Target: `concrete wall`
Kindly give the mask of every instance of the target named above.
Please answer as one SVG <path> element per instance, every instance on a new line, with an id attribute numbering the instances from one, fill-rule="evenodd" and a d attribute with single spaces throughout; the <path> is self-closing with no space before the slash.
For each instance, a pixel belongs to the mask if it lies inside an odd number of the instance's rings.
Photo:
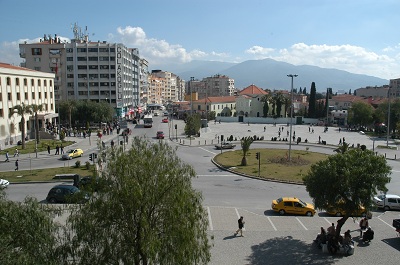
<path id="1" fill-rule="evenodd" d="M 273 118 L 253 117 L 243 117 L 243 123 L 264 124 L 275 124 L 273 123 L 281 124 L 285 124 L 290 123 L 290 118 Z M 239 122 L 239 117 L 226 117 L 220 116 L 222 117 L 216 117 L 216 121 L 227 122 Z M 319 119 L 310 118 L 306 118 L 302 117 L 302 124 L 317 124 L 319 120 Z M 292 118 L 292 124 L 296 124 L 297 117 Z"/>

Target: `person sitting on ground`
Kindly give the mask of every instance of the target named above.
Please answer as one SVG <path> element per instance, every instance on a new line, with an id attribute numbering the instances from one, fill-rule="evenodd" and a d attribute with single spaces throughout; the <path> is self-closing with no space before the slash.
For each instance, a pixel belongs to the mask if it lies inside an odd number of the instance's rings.
<path id="1" fill-rule="evenodd" d="M 350 230 L 348 230 L 344 233 L 343 244 L 344 245 L 349 245 L 347 246 L 354 245 L 354 241 L 353 243 L 351 235 L 350 233 Z"/>
<path id="2" fill-rule="evenodd" d="M 368 227 L 367 231 L 363 234 L 363 242 L 370 242 L 374 237 L 374 231 L 370 228 L 372 227 Z"/>
<path id="3" fill-rule="evenodd" d="M 321 247 L 322 249 L 322 244 L 326 244 L 327 239 L 327 235 L 325 230 L 322 226 L 320 232 L 317 236 L 315 240 L 315 241 L 320 249 Z"/>
<path id="4" fill-rule="evenodd" d="M 329 228 L 328 226 L 327 233 L 328 231 L 328 236 L 335 236 L 336 232 L 335 226 L 333 222 L 332 224 Z"/>

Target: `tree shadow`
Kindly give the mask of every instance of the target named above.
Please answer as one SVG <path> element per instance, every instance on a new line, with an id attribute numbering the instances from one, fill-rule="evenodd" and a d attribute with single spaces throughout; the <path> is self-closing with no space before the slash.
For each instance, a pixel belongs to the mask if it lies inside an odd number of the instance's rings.
<path id="1" fill-rule="evenodd" d="M 335 258 L 341 258 L 341 255 L 333 256 L 321 252 L 323 251 L 312 244 L 308 244 L 302 241 L 295 239 L 291 236 L 287 236 L 285 237 L 278 237 L 267 240 L 257 245 L 252 246 L 252 253 L 248 259 L 249 263 L 254 265 L 275 264 L 283 265 L 284 264 L 331 264 L 335 263 Z"/>

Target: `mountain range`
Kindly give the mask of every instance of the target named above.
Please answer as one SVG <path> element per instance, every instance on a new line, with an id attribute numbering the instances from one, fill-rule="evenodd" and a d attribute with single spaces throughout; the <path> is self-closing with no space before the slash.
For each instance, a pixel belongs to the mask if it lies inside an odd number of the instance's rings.
<path id="1" fill-rule="evenodd" d="M 356 74 L 341 70 L 324 68 L 308 65 L 295 65 L 271 59 L 264 59 L 262 60 L 250 60 L 239 63 L 234 63 L 211 61 L 192 61 L 188 63 L 177 65 L 168 65 L 168 69 L 162 69 L 171 72 L 177 75 L 186 81 L 193 77 L 198 80 L 219 74 L 226 75 L 235 80 L 235 88 L 242 89 L 253 84 L 263 89 L 290 90 L 291 83 L 291 79 L 286 76 L 289 74 L 297 74 L 298 76 L 294 78 L 294 88 L 302 88 L 306 87 L 306 91 L 310 91 L 311 83 L 315 82 L 317 92 L 324 92 L 328 88 L 332 88 L 333 93 L 341 90 L 345 92 L 352 91 L 359 88 L 370 86 L 380 86 L 389 84 L 389 80 L 379 78 L 367 75 Z"/>

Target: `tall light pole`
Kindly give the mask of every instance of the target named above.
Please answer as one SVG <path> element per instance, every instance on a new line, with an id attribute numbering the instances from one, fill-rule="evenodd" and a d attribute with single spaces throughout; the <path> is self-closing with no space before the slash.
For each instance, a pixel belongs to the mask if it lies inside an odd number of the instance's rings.
<path id="1" fill-rule="evenodd" d="M 389 142 L 390 128 L 390 92 L 391 88 L 389 85 L 388 96 L 388 114 L 387 129 L 387 147 L 389 146 Z"/>
<path id="2" fill-rule="evenodd" d="M 190 98 L 191 110 L 190 112 L 192 116 L 193 114 L 193 106 L 192 91 L 192 81 L 194 81 L 194 77 L 190 77 L 190 81 L 189 85 L 190 91 Z"/>
<path id="3" fill-rule="evenodd" d="M 290 122 L 290 130 L 289 147 L 289 151 L 288 160 L 291 161 L 291 154 L 292 136 L 292 125 L 293 117 L 294 99 L 293 82 L 294 77 L 296 77 L 299 75 L 295 74 L 288 74 L 290 75 L 286 75 L 291 78 L 291 108 L 290 115 L 291 113 Z"/>

